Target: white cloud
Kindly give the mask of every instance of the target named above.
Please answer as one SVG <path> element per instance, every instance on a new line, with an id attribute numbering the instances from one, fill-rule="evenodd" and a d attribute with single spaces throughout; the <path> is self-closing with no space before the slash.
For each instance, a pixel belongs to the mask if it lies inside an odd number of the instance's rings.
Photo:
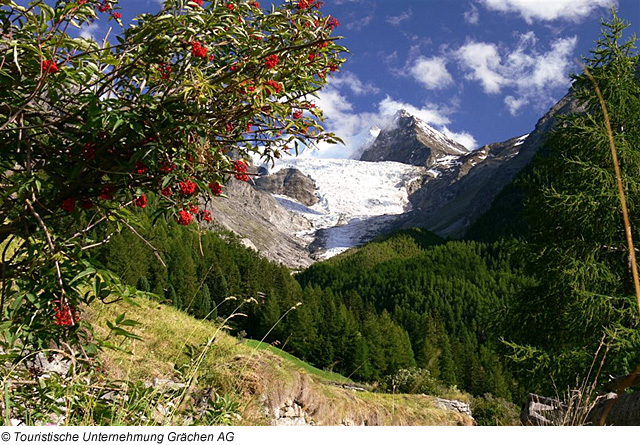
<path id="1" fill-rule="evenodd" d="M 470 150 L 474 150 L 478 148 L 478 144 L 476 140 L 470 133 L 466 132 L 454 132 L 450 130 L 445 126 L 444 126 L 439 130 L 450 138 L 466 147 L 466 148 Z"/>
<path id="2" fill-rule="evenodd" d="M 374 16 L 373 11 L 371 14 L 350 22 L 345 25 L 346 28 L 350 30 L 354 30 L 358 31 L 369 25 L 372 20 L 373 20 Z"/>
<path id="3" fill-rule="evenodd" d="M 303 155 L 322 158 L 349 158 L 359 147 L 364 138 L 368 135 L 368 131 L 373 125 L 383 128 L 390 124 L 394 115 L 398 110 L 403 109 L 471 149 L 476 148 L 477 144 L 473 136 L 465 132 L 456 133 L 449 130 L 447 126 L 451 124 L 450 115 L 453 109 L 429 103 L 419 106 L 397 100 L 387 96 L 378 102 L 375 111 L 357 113 L 345 93 L 350 87 L 347 83 L 339 84 L 333 82 L 318 93 L 318 97 L 315 101 L 324 112 L 326 128 L 345 141 L 345 145 L 335 145 L 324 143 L 319 143 L 317 149 L 306 150 Z"/>
<path id="4" fill-rule="evenodd" d="M 480 82 L 485 93 L 499 93 L 505 81 L 503 76 L 500 72 L 501 59 L 496 44 L 477 42 L 470 42 L 459 48 L 456 52 L 456 56 L 462 65 L 468 72 L 465 77 L 469 80 L 476 80 Z"/>
<path id="5" fill-rule="evenodd" d="M 420 57 L 415 60 L 409 71 L 412 77 L 419 82 L 426 88 L 432 90 L 443 89 L 453 84 L 453 79 L 446 67 L 446 62 L 444 58 L 440 57 L 433 57 L 428 59 L 424 57 Z"/>
<path id="6" fill-rule="evenodd" d="M 96 35 L 99 30 L 99 24 L 94 22 L 89 24 L 85 26 L 82 26 L 80 30 L 80 37 L 86 39 L 90 39 L 97 40 Z"/>
<path id="7" fill-rule="evenodd" d="M 389 23 L 394 26 L 398 26 L 399 25 L 403 22 L 410 19 L 411 18 L 413 14 L 411 9 L 408 10 L 403 12 L 397 16 L 387 16 L 386 22 Z"/>
<path id="8" fill-rule="evenodd" d="M 368 82 L 364 83 L 354 74 L 350 72 L 341 72 L 339 76 L 337 76 L 331 80 L 331 84 L 337 87 L 341 87 L 343 86 L 349 88 L 355 95 L 377 94 L 380 92 L 379 88 L 375 87 L 372 83 Z"/>
<path id="9" fill-rule="evenodd" d="M 379 126 L 383 126 L 388 123 L 389 120 L 398 110 L 403 109 L 422 120 L 431 125 L 438 126 L 443 126 L 451 122 L 447 115 L 447 111 L 433 104 L 427 104 L 423 107 L 419 108 L 411 104 L 395 100 L 387 96 L 378 105 L 378 113 L 380 122 Z"/>
<path id="10" fill-rule="evenodd" d="M 536 103 L 540 109 L 544 109 L 552 99 L 552 90 L 569 87 L 568 75 L 572 62 L 573 53 L 577 43 L 577 37 L 560 38 L 552 42 L 550 48 L 545 52 L 539 51 L 536 36 L 532 31 L 521 35 L 517 46 L 509 51 L 494 44 L 482 42 L 469 42 L 458 49 L 454 53 L 465 75 L 466 79 L 479 82 L 486 94 L 498 94 L 509 89 L 509 94 L 503 101 L 513 116 L 524 106 L 530 103 Z"/>
<path id="11" fill-rule="evenodd" d="M 479 11 L 477 7 L 471 3 L 471 7 L 468 11 L 464 12 L 463 16 L 466 23 L 474 25 L 477 25 L 479 22 Z"/>
<path id="12" fill-rule="evenodd" d="M 593 12 L 600 8 L 609 8 L 613 5 L 617 5 L 617 0 L 556 0 L 552 1 L 532 0 L 478 0 L 488 9 L 504 13 L 515 13 L 520 15 L 529 25 L 535 21 L 545 21 L 564 20 L 574 22 L 578 22 L 587 17 Z"/>

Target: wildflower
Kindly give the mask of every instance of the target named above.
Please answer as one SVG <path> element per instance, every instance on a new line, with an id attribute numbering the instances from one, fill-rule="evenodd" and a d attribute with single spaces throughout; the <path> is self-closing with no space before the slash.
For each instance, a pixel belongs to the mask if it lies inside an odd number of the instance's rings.
<path id="1" fill-rule="evenodd" d="M 173 192 L 170 186 L 167 186 L 161 190 L 161 194 L 166 197 L 169 197 L 173 195 Z"/>
<path id="2" fill-rule="evenodd" d="M 202 219 L 207 222 L 211 222 L 213 218 L 212 217 L 211 212 L 207 210 L 203 210 L 205 211 L 202 211 Z"/>
<path id="3" fill-rule="evenodd" d="M 76 203 L 76 199 L 72 197 L 67 197 L 63 202 L 61 206 L 61 208 L 67 212 L 72 213 L 75 209 Z"/>
<path id="4" fill-rule="evenodd" d="M 190 224 L 193 218 L 193 216 L 189 212 L 185 210 L 181 210 L 177 219 L 178 224 L 182 225 L 186 225 L 185 226 Z"/>
<path id="5" fill-rule="evenodd" d="M 42 68 L 44 72 L 54 74 L 58 71 L 58 68 L 56 62 L 52 60 L 44 60 L 42 63 Z"/>
<path id="6" fill-rule="evenodd" d="M 133 200 L 133 205 L 140 208 L 145 208 L 147 204 L 147 199 L 145 195 L 143 194 L 141 194 L 141 195 Z"/>
<path id="7" fill-rule="evenodd" d="M 339 21 L 335 18 L 333 17 L 329 17 L 329 18 L 326 23 L 326 24 L 329 29 L 333 29 L 339 26 L 340 25 Z"/>
<path id="8" fill-rule="evenodd" d="M 198 209 L 197 205 L 190 204 L 189 207 L 189 212 L 194 215 L 198 214 L 199 210 L 199 207 Z"/>
<path id="9" fill-rule="evenodd" d="M 179 182 L 179 187 L 181 194 L 185 195 L 186 196 L 192 195 L 196 190 L 196 184 L 189 180 L 187 180 L 183 182 Z"/>
<path id="10" fill-rule="evenodd" d="M 265 66 L 267 69 L 271 69 L 275 67 L 278 63 L 279 59 L 277 54 L 273 54 L 271 55 L 266 57 L 265 60 Z"/>

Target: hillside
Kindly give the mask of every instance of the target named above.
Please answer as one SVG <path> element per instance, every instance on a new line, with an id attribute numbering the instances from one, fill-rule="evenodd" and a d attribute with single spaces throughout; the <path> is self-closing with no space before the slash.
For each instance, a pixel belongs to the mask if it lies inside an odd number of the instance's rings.
<path id="1" fill-rule="evenodd" d="M 169 306 L 143 298 L 136 300 L 136 308 L 124 304 L 110 305 L 96 305 L 90 309 L 89 314 L 95 326 L 104 326 L 105 320 L 111 320 L 123 311 L 141 324 L 132 329 L 143 341 L 128 340 L 119 346 L 127 352 L 107 350 L 100 354 L 104 377 L 113 380 L 142 381 L 155 384 L 156 388 L 173 385 L 181 388 L 176 397 L 188 393 L 186 405 L 222 396 L 227 399 L 226 410 L 217 409 L 227 415 L 218 419 L 223 423 L 243 425 L 296 424 L 338 425 L 471 425 L 470 417 L 437 407 L 432 397 L 420 395 L 394 395 L 351 390 L 340 387 L 347 379 L 313 368 L 284 354 L 275 354 L 265 347 L 229 336 L 220 326 L 208 321 L 197 320 Z M 160 423 L 176 424 L 186 421 L 179 413 L 163 417 Z M 205 357 L 195 370 L 194 362 L 202 353 Z M 190 386 L 182 386 L 195 376 Z M 106 333 L 103 327 L 97 333 Z M 204 346 L 210 341 L 210 349 Z"/>

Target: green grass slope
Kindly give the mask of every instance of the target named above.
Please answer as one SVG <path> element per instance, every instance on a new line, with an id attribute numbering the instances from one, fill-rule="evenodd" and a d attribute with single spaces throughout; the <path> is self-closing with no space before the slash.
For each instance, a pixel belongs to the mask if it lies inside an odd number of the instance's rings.
<path id="1" fill-rule="evenodd" d="M 306 423 L 319 425 L 469 425 L 473 422 L 467 417 L 435 406 L 431 397 L 422 395 L 394 395 L 344 389 L 340 384 L 350 382 L 345 377 L 319 370 L 269 345 L 255 341 L 243 341 L 228 335 L 221 326 L 207 320 L 197 320 L 174 308 L 146 299 L 136 299 L 137 306 L 96 304 L 87 312 L 96 329 L 98 335 L 106 333 L 105 323 L 126 311 L 126 317 L 141 323 L 131 330 L 144 340 L 140 341 L 128 339 L 119 344 L 120 350 L 106 350 L 101 354 L 102 371 L 108 380 L 142 381 L 151 386 L 168 382 L 185 385 L 177 403 L 187 404 L 206 397 L 216 400 L 226 400 L 233 404 L 234 415 L 225 419 L 224 423 L 244 425 L 268 425 L 274 423 L 274 414 L 293 404 L 301 407 Z M 164 422 L 171 424 L 182 422 L 178 416 Z"/>

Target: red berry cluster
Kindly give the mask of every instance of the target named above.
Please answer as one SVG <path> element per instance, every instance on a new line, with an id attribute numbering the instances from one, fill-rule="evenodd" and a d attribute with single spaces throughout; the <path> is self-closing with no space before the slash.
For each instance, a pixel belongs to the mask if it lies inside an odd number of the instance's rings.
<path id="1" fill-rule="evenodd" d="M 315 0 L 299 0 L 297 7 L 300 10 L 306 9 L 314 7 L 318 9 L 320 9 L 324 4 L 324 2 L 319 0 L 313 1 Z"/>
<path id="2" fill-rule="evenodd" d="M 222 194 L 223 190 L 223 188 L 221 184 L 217 182 L 211 182 L 209 185 L 209 187 L 211 191 L 214 196 L 219 196 Z"/>
<path id="3" fill-rule="evenodd" d="M 183 225 L 189 225 L 192 221 L 193 217 L 191 213 L 189 211 L 185 210 L 181 210 L 179 213 L 177 220 L 178 224 Z"/>
<path id="4" fill-rule="evenodd" d="M 56 62 L 52 60 L 44 60 L 42 63 L 42 69 L 45 73 L 49 73 L 54 74 L 58 71 L 58 68 Z"/>
<path id="5" fill-rule="evenodd" d="M 235 5 L 231 3 L 230 3 L 226 5 L 227 8 L 232 11 L 233 10 L 235 9 Z"/>
<path id="6" fill-rule="evenodd" d="M 303 114 L 303 111 L 301 110 L 296 110 L 293 114 L 293 118 L 297 120 L 301 118 Z"/>
<path id="7" fill-rule="evenodd" d="M 74 211 L 76 206 L 76 199 L 73 197 L 67 197 L 63 202 L 61 206 L 62 209 L 70 213 Z"/>
<path id="8" fill-rule="evenodd" d="M 169 173 L 177 168 L 175 163 L 171 163 L 166 161 L 162 161 L 159 166 L 159 168 L 160 172 L 165 173 Z"/>
<path id="9" fill-rule="evenodd" d="M 99 10 L 98 11 L 103 13 L 111 10 L 112 8 L 111 4 L 106 0 L 102 3 L 100 4 L 95 7 Z"/>
<path id="10" fill-rule="evenodd" d="M 248 181 L 250 177 L 246 174 L 247 172 L 247 165 L 244 161 L 240 160 L 236 160 L 233 165 L 235 173 L 234 176 L 237 180 L 244 181 Z"/>
<path id="11" fill-rule="evenodd" d="M 83 158 L 87 160 L 91 160 L 95 158 L 96 152 L 96 148 L 95 143 L 89 142 L 87 142 L 84 146 L 82 150 L 82 154 Z"/>
<path id="12" fill-rule="evenodd" d="M 203 2 L 202 0 L 190 0 L 196 3 L 197 4 L 201 7 Z"/>
<path id="13" fill-rule="evenodd" d="M 54 309 L 54 324 L 60 326 L 74 326 L 79 320 L 79 316 L 74 308 L 65 303 L 60 308 L 56 307 Z"/>
<path id="14" fill-rule="evenodd" d="M 206 58 L 207 50 L 207 48 L 203 46 L 202 45 L 201 43 L 197 41 L 193 41 L 192 43 L 191 41 L 191 53 L 193 57 Z"/>
<path id="15" fill-rule="evenodd" d="M 189 196 L 195 193 L 196 189 L 196 184 L 189 180 L 185 180 L 187 181 L 182 181 L 178 184 L 180 191 L 181 194 L 185 196 Z"/>
<path id="16" fill-rule="evenodd" d="M 213 219 L 210 211 L 206 210 L 203 210 L 201 216 L 202 220 L 206 222 L 211 222 Z"/>
<path id="17" fill-rule="evenodd" d="M 326 24 L 327 27 L 332 30 L 340 25 L 339 21 L 335 18 L 333 17 L 329 17 Z"/>
<path id="18" fill-rule="evenodd" d="M 147 173 L 149 169 L 147 165 L 141 161 L 136 161 L 134 165 L 134 172 L 141 175 Z"/>
<path id="19" fill-rule="evenodd" d="M 277 82 L 273 80 L 269 80 L 263 85 L 270 87 L 274 90 L 275 93 L 279 93 L 283 90 L 282 89 L 281 85 Z"/>
<path id="20" fill-rule="evenodd" d="M 141 194 L 141 195 L 133 200 L 133 204 L 135 207 L 144 208 L 146 207 L 147 203 L 147 199 L 145 195 L 143 194 Z"/>
<path id="21" fill-rule="evenodd" d="M 102 188 L 100 196 L 99 196 L 101 200 L 112 200 L 114 197 L 116 190 L 114 185 L 108 185 Z"/>
<path id="22" fill-rule="evenodd" d="M 279 59 L 277 54 L 273 54 L 271 55 L 266 57 L 265 60 L 265 66 L 267 69 L 271 69 L 275 67 L 278 63 Z"/>
<path id="23" fill-rule="evenodd" d="M 260 8 L 260 6 L 259 2 L 255 1 L 253 2 L 249 2 L 250 6 L 252 6 L 256 8 Z"/>
<path id="24" fill-rule="evenodd" d="M 162 63 L 158 69 L 158 70 L 161 74 L 161 78 L 164 80 L 169 80 L 172 70 L 172 66 L 166 63 Z"/>

